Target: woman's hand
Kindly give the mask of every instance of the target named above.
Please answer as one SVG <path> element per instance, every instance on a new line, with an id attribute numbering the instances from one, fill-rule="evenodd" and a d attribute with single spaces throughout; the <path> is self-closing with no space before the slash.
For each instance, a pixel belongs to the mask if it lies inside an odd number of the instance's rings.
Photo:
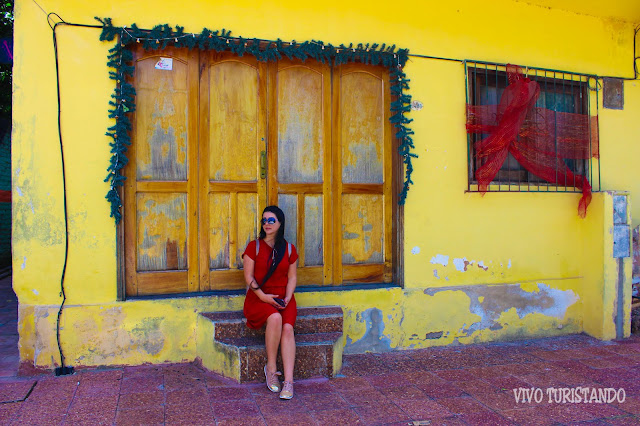
<path id="1" fill-rule="evenodd" d="M 285 299 L 285 306 L 283 306 L 277 303 L 277 302 L 273 299 L 278 297 L 278 295 L 276 294 L 267 294 L 263 293 L 263 295 L 260 299 L 265 303 L 269 304 L 280 310 L 284 309 L 288 303 L 288 300 Z"/>

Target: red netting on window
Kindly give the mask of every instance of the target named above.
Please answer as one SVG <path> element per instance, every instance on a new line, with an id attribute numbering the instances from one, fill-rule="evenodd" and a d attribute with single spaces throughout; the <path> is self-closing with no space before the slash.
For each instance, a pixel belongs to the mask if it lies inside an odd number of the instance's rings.
<path id="1" fill-rule="evenodd" d="M 591 117 L 587 114 L 557 112 L 545 108 L 535 107 L 540 91 L 539 83 L 523 76 L 519 67 L 508 64 L 507 71 L 509 83 L 501 97 L 499 105 L 467 105 L 467 132 L 488 135 L 474 144 L 476 158 L 481 166 L 476 169 L 475 174 L 480 192 L 485 193 L 505 161 L 509 153 L 528 171 L 552 184 L 582 189 L 582 196 L 579 203 L 578 214 L 584 218 L 591 199 L 591 186 L 586 176 L 574 173 L 565 163 L 565 159 L 587 160 L 592 156 L 598 159 L 597 117 Z"/>

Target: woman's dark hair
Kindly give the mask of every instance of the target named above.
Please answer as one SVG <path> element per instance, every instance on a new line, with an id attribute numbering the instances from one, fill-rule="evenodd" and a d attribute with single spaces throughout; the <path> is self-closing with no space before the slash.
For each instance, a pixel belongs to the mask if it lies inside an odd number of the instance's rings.
<path id="1" fill-rule="evenodd" d="M 273 206 L 268 206 L 263 210 L 262 215 L 266 212 L 274 213 L 279 223 L 280 221 L 280 226 L 277 232 L 274 247 L 278 247 L 284 242 L 285 222 L 285 216 L 283 211 L 279 207 L 272 205 Z M 263 226 L 261 223 L 261 230 L 260 228 L 259 238 L 263 240 L 266 236 L 266 233 L 263 228 Z"/>

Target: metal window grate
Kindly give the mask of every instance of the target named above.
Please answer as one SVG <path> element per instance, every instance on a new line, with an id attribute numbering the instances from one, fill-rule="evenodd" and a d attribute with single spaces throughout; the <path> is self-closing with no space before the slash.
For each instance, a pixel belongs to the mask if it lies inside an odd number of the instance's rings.
<path id="1" fill-rule="evenodd" d="M 563 158 L 564 163 L 574 175 L 587 177 L 594 191 L 601 191 L 599 158 L 594 158 L 598 148 L 598 130 L 597 126 L 598 106 L 598 95 L 597 84 L 594 77 L 586 75 L 561 71 L 529 67 L 523 69 L 523 73 L 530 79 L 537 82 L 540 88 L 540 95 L 536 104 L 536 108 L 545 108 L 558 113 L 569 113 L 583 115 L 589 120 L 588 131 L 589 157 L 581 159 L 571 158 Z M 466 61 L 466 93 L 468 105 L 498 105 L 502 94 L 509 83 L 505 65 Z M 566 186 L 549 183 L 524 168 L 510 153 L 489 187 L 488 192 L 581 192 L 581 188 L 573 186 L 568 182 Z M 478 186 L 474 176 L 477 169 L 483 165 L 486 159 L 476 157 L 475 143 L 489 135 L 468 133 L 468 192 L 478 192 Z M 557 134 L 553 135 L 557 156 L 558 152 Z"/>

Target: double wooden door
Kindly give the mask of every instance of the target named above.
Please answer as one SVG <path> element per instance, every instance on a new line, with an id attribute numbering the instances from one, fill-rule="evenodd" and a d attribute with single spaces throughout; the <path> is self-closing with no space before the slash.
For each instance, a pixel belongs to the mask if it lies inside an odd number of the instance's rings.
<path id="1" fill-rule="evenodd" d="M 299 256 L 298 285 L 331 285 L 347 283 L 391 281 L 393 235 L 391 129 L 388 119 L 389 104 L 388 73 L 381 68 L 356 65 L 331 68 L 325 64 L 287 60 L 264 64 L 251 57 L 239 57 L 226 53 L 179 50 L 135 51 L 136 109 L 125 186 L 124 247 L 126 294 L 133 295 L 180 293 L 244 288 L 241 256 L 247 244 L 257 237 L 262 210 L 267 205 L 278 204 L 286 214 L 285 238 L 297 246 Z"/>

